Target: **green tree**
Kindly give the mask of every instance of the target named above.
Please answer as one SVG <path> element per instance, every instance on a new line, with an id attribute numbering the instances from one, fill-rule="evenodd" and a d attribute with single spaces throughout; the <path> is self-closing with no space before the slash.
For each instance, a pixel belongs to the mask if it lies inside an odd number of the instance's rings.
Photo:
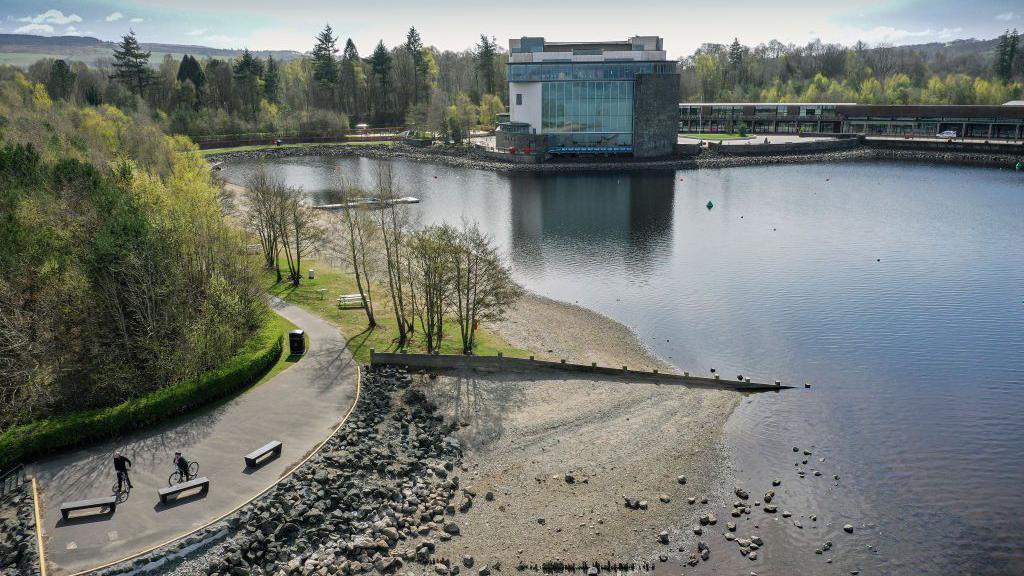
<path id="1" fill-rule="evenodd" d="M 370 58 L 370 62 L 371 70 L 377 91 L 375 101 L 378 120 L 389 111 L 388 103 L 388 99 L 390 91 L 390 77 L 392 66 L 392 57 L 381 39 L 376 46 Z"/>
<path id="2" fill-rule="evenodd" d="M 336 91 L 339 77 L 338 66 L 335 55 L 338 51 L 336 45 L 336 38 L 329 23 L 315 38 L 316 42 L 312 51 L 312 77 L 315 83 L 314 89 L 315 101 L 331 108 L 336 101 Z"/>
<path id="3" fill-rule="evenodd" d="M 270 54 L 267 59 L 263 79 L 263 90 L 265 98 L 270 102 L 276 104 L 280 102 L 279 98 L 280 82 L 280 72 L 279 65 Z"/>
<path id="4" fill-rule="evenodd" d="M 495 93 L 496 87 L 496 65 L 497 47 L 494 38 L 488 38 L 485 34 L 481 34 L 479 44 L 477 44 L 475 53 L 477 74 L 483 94 Z"/>
<path id="5" fill-rule="evenodd" d="M 408 32 L 405 46 L 409 53 L 413 61 L 413 77 L 412 82 L 413 98 L 412 100 L 413 104 L 419 103 L 421 98 L 422 89 L 429 72 L 429 68 L 424 53 L 424 48 L 419 34 L 415 27 L 410 27 Z"/>
<path id="6" fill-rule="evenodd" d="M 258 116 L 262 87 L 263 63 L 246 48 L 241 57 L 233 66 L 233 77 L 240 88 L 240 92 L 244 105 L 249 112 L 250 118 L 255 120 Z"/>
<path id="7" fill-rule="evenodd" d="M 152 81 L 152 74 L 148 66 L 148 61 L 151 55 L 150 51 L 143 51 L 133 31 L 128 34 L 123 36 L 121 41 L 113 53 L 114 60 L 113 64 L 114 72 L 111 77 L 120 81 L 126 85 L 132 93 L 141 96 Z"/>
<path id="8" fill-rule="evenodd" d="M 51 68 L 49 81 L 47 84 L 48 91 L 53 98 L 67 100 L 73 93 L 76 75 L 64 59 L 58 59 L 53 62 Z"/>
<path id="9" fill-rule="evenodd" d="M 354 42 L 349 38 L 346 42 L 343 52 L 340 67 L 340 74 L 342 89 L 343 108 L 351 115 L 358 116 L 362 111 L 361 85 L 363 77 L 362 62 Z"/>

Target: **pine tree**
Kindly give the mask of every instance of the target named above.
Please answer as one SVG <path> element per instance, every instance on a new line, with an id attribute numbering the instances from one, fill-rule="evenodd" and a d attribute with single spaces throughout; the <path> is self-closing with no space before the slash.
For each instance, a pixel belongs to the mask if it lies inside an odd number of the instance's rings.
<path id="1" fill-rule="evenodd" d="M 392 65 L 392 57 L 381 39 L 376 46 L 370 58 L 371 69 L 382 89 L 386 91 L 389 86 L 389 77 Z"/>
<path id="2" fill-rule="evenodd" d="M 240 87 L 243 100 L 249 110 L 251 119 L 256 119 L 259 111 L 260 91 L 262 87 L 263 63 L 251 53 L 248 49 L 244 49 L 241 57 L 234 65 L 232 70 L 234 78 Z"/>
<path id="3" fill-rule="evenodd" d="M 360 93 L 357 67 L 361 66 L 361 62 L 357 48 L 350 37 L 346 42 L 341 61 L 341 79 L 343 103 L 344 109 L 351 114 L 358 114 L 362 111 L 359 93 Z"/>
<path id="4" fill-rule="evenodd" d="M 183 57 L 178 69 L 177 80 L 183 83 L 187 81 L 192 82 L 197 92 L 201 90 L 205 84 L 206 80 L 205 75 L 200 64 L 193 56 L 186 54 Z"/>
<path id="5" fill-rule="evenodd" d="M 58 59 L 54 61 L 50 71 L 50 77 L 48 87 L 51 97 L 61 99 L 69 99 L 73 91 L 76 75 L 64 59 Z"/>
<path id="6" fill-rule="evenodd" d="M 279 103 L 280 71 L 278 63 L 273 58 L 271 54 L 267 60 L 263 80 L 264 82 L 263 89 L 265 97 L 268 101 L 276 104 Z"/>
<path id="7" fill-rule="evenodd" d="M 313 63 L 313 78 L 322 85 L 333 89 L 338 79 L 338 69 L 335 55 L 338 51 L 336 45 L 336 38 L 330 25 L 326 25 L 324 29 L 316 36 L 316 43 L 312 51 Z"/>
<path id="8" fill-rule="evenodd" d="M 133 94 L 143 95 L 145 89 L 152 81 L 152 73 L 148 66 L 148 60 L 151 55 L 150 51 L 143 52 L 134 32 L 130 30 L 129 34 L 124 36 L 113 54 L 114 60 L 113 64 L 114 72 L 111 79 L 117 79 L 125 84 Z"/>
<path id="9" fill-rule="evenodd" d="M 427 62 L 423 52 L 423 45 L 419 34 L 415 27 L 410 27 L 407 35 L 406 48 L 409 52 L 413 61 L 413 104 L 418 103 L 428 73 Z"/>
<path id="10" fill-rule="evenodd" d="M 476 50 L 477 72 L 483 93 L 495 93 L 496 77 L 496 71 L 495 66 L 497 50 L 496 42 L 493 38 L 489 38 L 485 35 L 481 34 L 479 43 Z"/>

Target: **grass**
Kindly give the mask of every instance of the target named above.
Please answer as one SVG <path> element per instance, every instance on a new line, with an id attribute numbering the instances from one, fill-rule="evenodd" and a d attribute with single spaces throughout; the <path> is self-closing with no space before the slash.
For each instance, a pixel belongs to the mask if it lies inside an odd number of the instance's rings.
<path id="1" fill-rule="evenodd" d="M 206 149 L 201 151 L 201 155 L 206 156 L 234 152 L 250 151 L 281 148 L 301 148 L 321 146 L 336 146 L 340 145 L 349 146 L 392 146 L 396 141 L 377 141 L 343 141 L 336 143 L 300 143 L 276 145 L 272 144 L 260 145 L 253 145 L 224 148 Z"/>
<path id="2" fill-rule="evenodd" d="M 337 306 L 336 298 L 343 294 L 358 293 L 353 274 L 339 271 L 321 262 L 304 261 L 303 269 L 316 269 L 316 278 L 312 280 L 304 277 L 300 285 L 295 287 L 288 282 L 277 283 L 274 271 L 264 271 L 265 284 L 270 293 L 290 303 L 301 307 L 339 326 L 348 339 L 348 347 L 358 362 L 369 363 L 369 352 L 371 348 L 381 352 L 399 351 L 396 320 L 386 287 L 374 286 L 372 293 L 377 327 L 372 330 L 368 329 L 366 315 L 363 309 L 342 309 Z M 495 355 L 500 352 L 509 357 L 529 357 L 530 351 L 513 347 L 496 333 L 481 327 L 477 332 L 475 353 L 479 355 Z M 446 318 L 441 353 L 458 354 L 462 352 L 458 326 L 455 320 Z M 409 353 L 426 352 L 425 344 L 419 339 L 418 332 L 405 348 Z M 320 289 L 325 290 L 321 297 Z"/>
<path id="3" fill-rule="evenodd" d="M 750 136 L 744 136 L 737 133 L 694 133 L 690 134 L 680 134 L 681 137 L 693 139 L 716 140 L 727 140 L 747 138 Z"/>

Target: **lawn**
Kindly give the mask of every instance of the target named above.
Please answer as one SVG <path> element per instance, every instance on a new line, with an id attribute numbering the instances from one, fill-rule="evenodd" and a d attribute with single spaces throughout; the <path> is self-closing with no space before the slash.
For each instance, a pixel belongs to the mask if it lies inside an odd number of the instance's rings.
<path id="1" fill-rule="evenodd" d="M 735 133 L 695 133 L 693 134 L 680 134 L 681 137 L 692 139 L 715 140 L 728 140 L 748 138 L 752 137 L 748 135 L 746 136 Z"/>
<path id="2" fill-rule="evenodd" d="M 288 339 L 287 333 L 297 328 L 297 326 L 278 314 L 271 312 L 268 322 L 272 327 L 270 330 L 282 335 L 283 341 L 285 348 L 280 355 L 278 359 L 262 377 L 253 384 L 253 388 L 262 384 L 268 381 L 286 368 L 290 366 L 303 357 L 299 355 L 291 355 L 287 353 Z"/>
<path id="3" fill-rule="evenodd" d="M 396 141 L 379 141 L 344 141 L 336 143 L 299 143 L 276 145 L 272 144 L 240 146 L 236 147 L 208 149 L 201 150 L 201 155 L 206 156 L 234 152 L 250 151 L 280 148 L 301 148 L 321 146 L 392 146 Z"/>
<path id="4" fill-rule="evenodd" d="M 316 269 L 315 279 L 303 278 L 300 286 L 294 287 L 288 282 L 276 283 L 276 274 L 272 271 L 264 271 L 263 277 L 270 293 L 288 302 L 302 307 L 339 326 L 342 332 L 348 339 L 348 347 L 359 362 L 369 363 L 369 352 L 371 348 L 381 352 L 398 350 L 396 322 L 386 287 L 376 285 L 372 291 L 377 328 L 368 330 L 366 314 L 362 309 L 342 309 L 338 307 L 335 299 L 342 294 L 358 293 L 353 274 L 334 269 L 320 262 L 303 260 L 303 270 Z M 509 357 L 529 357 L 529 351 L 512 347 L 498 335 L 481 326 L 477 334 L 477 345 L 475 353 L 479 355 L 495 355 L 500 352 Z M 457 322 L 453 318 L 445 320 L 445 336 L 442 341 L 442 353 L 461 354 L 461 341 Z M 410 352 L 426 352 L 425 344 L 417 336 L 407 344 L 406 350 Z"/>

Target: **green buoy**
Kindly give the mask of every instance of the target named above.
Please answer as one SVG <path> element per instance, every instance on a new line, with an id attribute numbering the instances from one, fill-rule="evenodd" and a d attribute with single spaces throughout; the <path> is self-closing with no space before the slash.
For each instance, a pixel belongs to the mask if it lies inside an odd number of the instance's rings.
<path id="1" fill-rule="evenodd" d="M 1015 166 L 1016 170 L 1019 171 L 1024 170 L 1024 161 L 1018 161 Z"/>
<path id="2" fill-rule="evenodd" d="M 709 210 L 713 208 L 714 207 L 713 202 L 709 200 L 706 205 L 706 208 Z"/>

